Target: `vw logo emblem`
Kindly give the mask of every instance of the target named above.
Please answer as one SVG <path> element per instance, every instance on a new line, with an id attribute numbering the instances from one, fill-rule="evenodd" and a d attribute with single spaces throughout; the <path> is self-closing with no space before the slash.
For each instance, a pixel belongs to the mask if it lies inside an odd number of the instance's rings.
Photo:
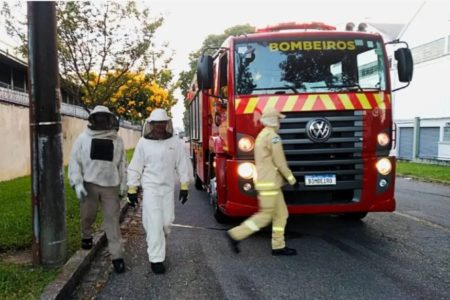
<path id="1" fill-rule="evenodd" d="M 331 124 L 327 119 L 323 118 L 317 118 L 309 121 L 306 126 L 306 133 L 308 137 L 311 141 L 321 143 L 319 142 L 324 142 L 330 138 L 332 132 L 332 128 Z"/>

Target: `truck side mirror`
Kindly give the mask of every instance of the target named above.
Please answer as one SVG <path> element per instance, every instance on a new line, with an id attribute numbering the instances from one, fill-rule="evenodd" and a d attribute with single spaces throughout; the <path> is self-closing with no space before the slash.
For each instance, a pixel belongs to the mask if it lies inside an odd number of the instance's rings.
<path id="1" fill-rule="evenodd" d="M 400 82 L 404 82 L 408 83 L 412 80 L 413 72 L 413 60 L 411 50 L 408 48 L 400 48 L 395 51 L 395 58 L 398 62 L 397 66 L 398 72 L 398 77 Z"/>
<path id="2" fill-rule="evenodd" d="M 197 83 L 200 90 L 206 90 L 211 88 L 212 87 L 213 73 L 212 75 L 213 69 L 213 58 L 209 55 L 203 55 L 198 59 L 197 66 Z"/>

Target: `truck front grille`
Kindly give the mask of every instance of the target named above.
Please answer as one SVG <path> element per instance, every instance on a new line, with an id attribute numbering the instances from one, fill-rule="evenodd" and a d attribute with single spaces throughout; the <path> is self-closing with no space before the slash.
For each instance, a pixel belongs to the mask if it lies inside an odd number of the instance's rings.
<path id="1" fill-rule="evenodd" d="M 286 113 L 287 117 L 281 120 L 281 126 L 279 132 L 282 139 L 287 162 L 299 184 L 296 188 L 287 186 L 283 189 L 286 201 L 289 205 L 347 203 L 359 201 L 362 186 L 363 166 L 362 154 L 363 134 L 363 111 L 317 111 L 313 112 L 302 112 Z M 327 141 L 320 143 L 311 141 L 306 134 L 306 126 L 309 121 L 316 118 L 325 118 L 331 123 L 332 133 Z M 310 186 L 305 186 L 305 175 L 319 175 L 322 174 L 336 174 L 336 185 Z"/>

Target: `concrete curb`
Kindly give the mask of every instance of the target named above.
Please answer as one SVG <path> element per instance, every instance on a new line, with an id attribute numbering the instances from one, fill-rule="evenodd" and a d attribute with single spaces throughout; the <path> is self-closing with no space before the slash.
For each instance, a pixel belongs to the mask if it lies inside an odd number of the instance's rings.
<path id="1" fill-rule="evenodd" d="M 47 285 L 40 297 L 41 300 L 57 300 L 70 298 L 74 290 L 82 277 L 86 272 L 97 253 L 106 243 L 106 234 L 103 232 L 96 234 L 93 238 L 93 247 L 89 250 L 77 250 L 74 254 L 66 263 L 62 268 L 56 279 Z M 120 214 L 120 221 L 122 222 L 129 206 L 122 200 Z"/>
<path id="2" fill-rule="evenodd" d="M 400 178 L 406 179 L 410 179 L 421 182 L 430 183 L 434 183 L 444 185 L 450 185 L 450 182 L 437 179 L 423 178 L 412 175 L 401 175 L 397 174 L 396 176 Z"/>

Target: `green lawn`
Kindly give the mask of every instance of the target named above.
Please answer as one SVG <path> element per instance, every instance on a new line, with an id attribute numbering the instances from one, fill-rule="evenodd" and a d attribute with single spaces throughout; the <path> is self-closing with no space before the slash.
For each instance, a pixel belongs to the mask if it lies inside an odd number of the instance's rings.
<path id="1" fill-rule="evenodd" d="M 25 249 L 30 249 L 32 241 L 31 238 L 32 229 L 31 214 L 31 177 L 27 176 L 8 181 L 0 182 L 0 254 L 11 253 Z M 59 269 L 51 268 L 37 267 L 30 265 L 17 265 L 0 261 L 0 299 L 33 299 L 38 298 L 44 287 L 55 278 Z M 66 215 L 68 242 L 68 258 L 79 248 L 80 240 L 79 204 L 74 192 L 68 183 L 67 176 L 67 168 L 65 168 L 65 186 L 66 208 Z M 96 223 L 96 228 L 100 228 L 101 220 L 100 213 Z M 127 152 L 128 162 L 133 154 L 133 149 Z"/>
<path id="2" fill-rule="evenodd" d="M 408 176 L 418 179 L 446 183 L 450 183 L 450 166 L 445 166 L 424 164 L 407 162 L 403 162 L 399 161 L 397 164 L 397 175 Z"/>

